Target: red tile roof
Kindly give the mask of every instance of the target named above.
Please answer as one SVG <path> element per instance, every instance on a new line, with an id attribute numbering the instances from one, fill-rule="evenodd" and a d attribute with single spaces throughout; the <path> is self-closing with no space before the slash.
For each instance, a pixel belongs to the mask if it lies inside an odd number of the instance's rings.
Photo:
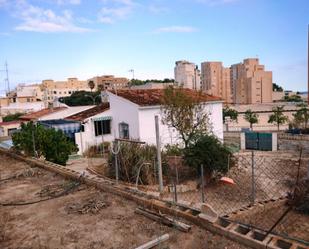
<path id="1" fill-rule="evenodd" d="M 19 124 L 23 121 L 16 120 L 14 121 L 4 122 L 0 122 L 0 126 L 3 126 L 15 124 Z"/>
<path id="2" fill-rule="evenodd" d="M 117 90 L 117 95 L 122 97 L 132 102 L 141 106 L 147 106 L 158 105 L 162 104 L 162 101 L 164 93 L 164 89 L 142 89 L 144 90 L 136 89 L 131 89 L 129 90 Z M 202 102 L 222 101 L 223 100 L 219 97 L 210 95 L 193 90 L 189 89 L 183 89 L 181 90 L 185 92 L 185 94 L 190 96 Z M 111 92 L 115 94 L 114 90 Z"/>
<path id="3" fill-rule="evenodd" d="M 88 118 L 103 112 L 109 109 L 109 103 L 103 103 L 101 104 L 96 106 L 90 109 L 88 109 L 78 113 L 65 118 L 66 120 L 81 121 L 82 121 Z"/>
<path id="4" fill-rule="evenodd" d="M 33 120 L 37 120 L 37 119 L 46 115 L 51 114 L 68 108 L 66 107 L 56 107 L 54 108 L 49 108 L 43 109 L 39 111 L 26 114 L 20 117 L 20 120 L 27 121 Z"/>

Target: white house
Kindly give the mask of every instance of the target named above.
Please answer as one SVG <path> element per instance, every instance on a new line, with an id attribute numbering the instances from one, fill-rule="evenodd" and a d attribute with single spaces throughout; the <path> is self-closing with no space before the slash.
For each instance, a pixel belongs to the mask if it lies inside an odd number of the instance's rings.
<path id="1" fill-rule="evenodd" d="M 109 108 L 109 103 L 103 103 L 99 105 L 83 111 L 73 115 L 66 118 L 66 120 L 76 121 L 80 122 L 81 127 L 81 131 L 75 134 L 75 142 L 78 146 L 79 149 L 78 154 L 83 154 L 89 147 L 94 145 L 98 145 L 104 142 L 112 142 L 114 139 L 114 132 L 112 128 L 112 121 L 113 123 L 111 112 Z"/>
<path id="2" fill-rule="evenodd" d="M 143 90 L 118 90 L 117 94 L 112 92 L 108 92 L 110 107 L 110 112 L 113 118 L 112 123 L 112 129 L 116 138 L 133 139 L 139 140 L 151 144 L 156 144 L 155 127 L 155 115 L 159 115 L 159 127 L 162 146 L 169 144 L 174 144 L 180 142 L 178 133 L 173 129 L 161 123 L 161 101 L 164 91 L 163 89 L 145 89 Z M 209 120 L 211 125 L 211 129 L 214 135 L 223 141 L 222 102 L 220 98 L 203 94 L 202 97 L 205 108 L 205 112 L 209 113 Z M 188 89 L 182 89 L 193 97 L 198 96 L 198 92 Z"/>

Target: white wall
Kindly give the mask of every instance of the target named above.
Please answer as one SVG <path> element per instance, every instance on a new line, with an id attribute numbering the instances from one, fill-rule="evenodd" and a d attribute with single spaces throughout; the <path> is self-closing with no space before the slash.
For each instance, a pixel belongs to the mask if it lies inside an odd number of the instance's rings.
<path id="1" fill-rule="evenodd" d="M 140 138 L 139 129 L 139 120 L 138 105 L 135 104 L 121 97 L 115 95 L 109 92 L 108 93 L 111 111 L 113 115 L 113 126 L 112 128 L 115 135 L 115 137 L 119 138 L 119 123 L 124 122 L 128 124 L 129 126 L 129 134 L 130 138 L 134 139 L 138 139 Z"/>
<path id="2" fill-rule="evenodd" d="M 91 117 L 84 120 L 84 132 L 75 133 L 75 142 L 78 146 L 79 149 L 78 154 L 81 154 L 87 150 L 90 146 L 102 144 L 100 143 L 105 142 L 112 142 L 114 139 L 113 127 L 114 125 L 114 120 L 111 120 L 111 134 L 109 134 L 103 135 L 102 139 L 102 135 L 96 136 L 95 137 L 94 119 L 96 118 L 103 117 L 112 116 L 111 111 L 112 110 L 108 110 Z"/>
<path id="3" fill-rule="evenodd" d="M 179 135 L 174 128 L 171 128 L 166 125 L 162 124 L 161 117 L 161 111 L 159 106 L 155 108 L 154 107 L 150 108 L 140 107 L 139 110 L 139 122 L 140 132 L 139 130 L 140 137 L 139 135 L 140 140 L 150 144 L 156 144 L 155 129 L 155 115 L 159 115 L 159 123 L 160 137 L 162 146 L 169 144 L 176 144 L 181 142 Z M 222 108 L 222 102 L 210 102 L 205 105 L 205 110 L 209 115 L 209 121 L 211 126 L 210 129 L 216 137 L 217 136 L 223 142 L 223 131 Z"/>
<path id="4" fill-rule="evenodd" d="M 159 124 L 160 138 L 162 147 L 168 144 L 176 144 L 181 142 L 181 140 L 179 140 L 179 136 L 177 132 L 176 132 L 174 128 L 170 128 L 162 123 L 161 118 L 161 111 L 159 106 L 155 108 L 143 108 L 143 107 L 139 109 L 139 126 L 140 128 L 139 133 L 141 141 L 143 141 L 149 144 L 156 144 L 155 121 L 155 116 L 158 115 L 159 117 Z"/>

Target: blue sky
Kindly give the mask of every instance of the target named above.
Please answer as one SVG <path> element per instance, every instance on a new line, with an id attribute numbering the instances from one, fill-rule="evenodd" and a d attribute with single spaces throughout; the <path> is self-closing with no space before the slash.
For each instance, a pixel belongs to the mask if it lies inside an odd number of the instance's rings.
<path id="1" fill-rule="evenodd" d="M 49 78 L 60 80 L 75 76 L 82 79 L 86 79 L 96 75 L 111 74 L 130 78 L 129 69 L 134 68 L 136 78 L 144 79 L 173 77 L 173 68 L 176 60 L 185 59 L 199 64 L 204 61 L 222 61 L 225 66 L 240 62 L 245 58 L 258 56 L 267 69 L 273 71 L 273 80 L 287 89 L 298 90 L 306 90 L 307 74 L 307 30 L 309 22 L 309 0 L 155 0 L 5 0 L 0 0 L 0 70 L 3 70 L 5 61 L 8 60 L 10 81 L 13 86 L 19 83 L 34 83 Z M 0 91 L 4 91 L 4 72 L 0 71 Z"/>

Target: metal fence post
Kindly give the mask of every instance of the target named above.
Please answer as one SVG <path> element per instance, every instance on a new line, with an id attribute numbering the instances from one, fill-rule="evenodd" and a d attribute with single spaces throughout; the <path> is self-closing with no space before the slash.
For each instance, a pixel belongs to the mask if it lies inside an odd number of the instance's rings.
<path id="1" fill-rule="evenodd" d="M 115 170 L 116 184 L 118 184 L 119 178 L 119 174 L 118 159 L 118 155 L 120 151 L 120 147 L 117 140 L 115 140 L 114 145 L 114 149 L 111 145 L 111 151 L 113 155 L 114 153 L 115 159 Z"/>
<path id="2" fill-rule="evenodd" d="M 255 193 L 256 195 L 255 190 L 256 192 L 255 187 L 255 163 L 254 156 L 254 152 L 252 149 L 251 154 L 251 166 L 252 170 L 251 174 L 252 172 L 251 180 L 252 178 L 251 185 L 251 204 L 253 205 L 255 202 Z"/>
<path id="3" fill-rule="evenodd" d="M 158 170 L 159 188 L 159 192 L 162 193 L 163 191 L 163 183 L 162 170 L 161 153 L 161 145 L 159 129 L 159 119 L 158 115 L 155 115 L 155 128 L 156 136 L 157 154 L 157 158 Z"/>
<path id="4" fill-rule="evenodd" d="M 201 165 L 201 183 L 202 187 L 201 185 L 202 193 L 202 200 L 203 204 L 205 201 L 205 197 L 204 190 L 205 186 L 204 179 L 204 172 L 203 165 Z"/>

